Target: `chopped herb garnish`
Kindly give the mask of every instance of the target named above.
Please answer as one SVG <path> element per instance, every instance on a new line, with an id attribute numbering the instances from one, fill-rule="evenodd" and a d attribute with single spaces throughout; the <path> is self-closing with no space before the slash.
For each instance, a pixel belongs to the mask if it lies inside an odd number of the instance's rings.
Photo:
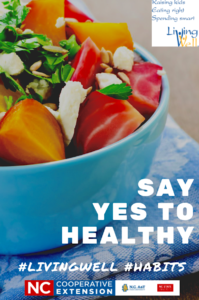
<path id="1" fill-rule="evenodd" d="M 21 101 L 25 100 L 26 99 L 32 99 L 36 100 L 41 103 L 43 102 L 43 97 L 40 95 L 36 93 L 32 95 L 23 95 L 14 103 L 16 104 Z"/>
<path id="2" fill-rule="evenodd" d="M 50 53 L 46 51 L 41 51 L 41 59 L 45 59 L 44 63 L 43 64 L 44 69 L 45 67 L 46 72 L 51 73 L 55 72 L 59 64 L 63 64 L 63 63 L 68 55 L 69 54 L 63 55 L 59 53 Z"/>
<path id="3" fill-rule="evenodd" d="M 76 36 L 74 35 L 72 35 L 68 40 L 64 40 L 59 43 L 61 47 L 69 51 L 69 57 L 72 58 L 76 55 L 79 50 L 80 50 L 81 46 L 77 44 L 76 40 Z"/>
<path id="4" fill-rule="evenodd" d="M 61 77 L 62 81 L 67 82 L 70 80 L 75 70 L 75 69 L 71 67 L 72 66 L 68 64 L 64 66 L 62 66 L 61 75 Z"/>
<path id="5" fill-rule="evenodd" d="M 16 44 L 11 42 L 5 41 L 1 42 L 3 41 L 0 41 L 0 50 L 1 50 L 5 53 L 10 53 L 22 51 L 26 51 L 31 52 L 27 49 L 25 49 L 20 47 Z"/>
<path id="6" fill-rule="evenodd" d="M 17 46 L 28 49 L 28 50 L 32 50 L 38 48 L 39 48 L 40 44 L 38 42 L 37 38 L 29 38 L 31 39 L 26 39 L 18 41 L 16 44 Z"/>
<path id="7" fill-rule="evenodd" d="M 17 42 L 4 41 L 0 41 L 0 50 L 4 51 L 6 53 L 10 53 L 14 52 L 25 51 L 29 52 L 42 46 L 45 44 L 48 44 L 52 42 L 48 41 L 44 41 L 43 39 L 37 37 L 33 37 L 31 38 L 20 40 Z"/>
<path id="8" fill-rule="evenodd" d="M 128 99 L 132 94 L 132 90 L 130 86 L 127 86 L 126 82 L 121 84 L 114 84 L 107 87 L 103 89 L 97 91 L 103 94 L 119 100 L 128 100 Z"/>
<path id="9" fill-rule="evenodd" d="M 0 24 L 12 25 L 19 26 L 25 19 L 29 12 L 29 8 L 21 4 L 19 0 L 12 0 L 4 2 L 3 3 L 6 9 L 10 10 L 4 14 L 0 17 Z"/>
<path id="10" fill-rule="evenodd" d="M 40 37 L 35 36 L 30 38 L 29 38 L 18 41 L 16 44 L 17 45 L 21 47 L 26 48 L 30 50 L 32 50 L 41 46 L 47 45 L 51 45 L 51 41 L 49 40 L 44 40 L 44 39 Z"/>
<path id="11" fill-rule="evenodd" d="M 30 75 L 39 79 L 43 79 L 51 83 L 52 83 L 52 79 L 50 78 L 45 78 L 41 76 L 36 75 L 29 71 L 30 70 L 25 69 L 26 72 Z"/>
<path id="12" fill-rule="evenodd" d="M 0 53 L 17 53 L 24 65 L 25 71 L 28 75 L 27 78 L 22 74 L 20 79 L 24 79 L 24 87 L 31 80 L 31 76 L 38 79 L 45 80 L 54 86 L 70 80 L 75 70 L 66 62 L 66 57 L 73 58 L 82 47 L 77 43 L 75 35 L 73 35 L 67 40 L 60 41 L 60 46 L 64 49 L 64 53 L 57 51 L 48 51 L 48 47 L 50 49 L 54 48 L 52 41 L 45 35 L 39 34 L 29 31 L 24 32 L 17 30 L 21 25 L 25 19 L 29 11 L 29 8 L 21 4 L 20 0 L 6 0 L 2 2 L 7 12 L 0 17 Z M 14 91 L 18 91 L 23 95 L 14 103 L 11 97 L 6 98 L 7 107 L 11 107 L 13 104 L 28 98 L 32 98 L 42 103 L 43 99 L 39 94 L 27 95 L 23 88 L 16 80 L 0 67 L 0 76 L 6 88 Z M 34 74 L 30 71 L 30 66 L 41 59 L 42 63 L 39 72 L 49 75 L 49 78 L 45 78 Z"/>
<path id="13" fill-rule="evenodd" d="M 72 65 L 64 65 L 66 66 L 61 65 L 63 66 L 58 66 L 58 67 L 55 72 L 52 76 L 52 80 L 53 84 L 60 83 L 64 81 L 64 82 L 68 82 L 71 78 L 75 70 L 70 66 Z"/>
<path id="14" fill-rule="evenodd" d="M 60 79 L 60 67 L 58 67 L 55 72 L 52 76 L 52 83 L 55 84 L 59 84 L 61 82 Z"/>
<path id="15" fill-rule="evenodd" d="M 52 41 L 45 35 L 32 33 L 24 33 L 19 35 L 19 39 L 26 39 L 33 38 L 37 38 L 39 43 L 43 46 L 48 45 L 52 45 Z"/>
<path id="16" fill-rule="evenodd" d="M 5 87 L 7 88 L 5 89 L 9 89 L 14 92 L 18 91 L 22 93 L 23 94 L 25 94 L 25 91 L 24 90 L 19 83 L 16 82 L 8 73 L 4 71 L 4 70 L 0 65 L 0 72 L 1 78 L 3 82 Z"/>
<path id="17" fill-rule="evenodd" d="M 11 96 L 7 97 L 6 95 L 4 98 L 6 103 L 7 109 L 8 110 L 11 108 L 14 102 L 13 97 Z"/>

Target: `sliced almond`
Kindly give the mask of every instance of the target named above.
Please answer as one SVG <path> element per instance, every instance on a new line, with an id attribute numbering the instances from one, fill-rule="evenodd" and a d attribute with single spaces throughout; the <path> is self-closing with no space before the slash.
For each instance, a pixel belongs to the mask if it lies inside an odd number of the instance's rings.
<path id="1" fill-rule="evenodd" d="M 105 69 L 109 68 L 109 65 L 108 65 L 104 63 L 103 63 L 99 66 L 101 66 L 101 68 Z"/>
<path id="2" fill-rule="evenodd" d="M 87 90 L 87 94 L 88 96 L 91 92 L 93 88 L 91 87 L 90 86 Z"/>
<path id="3" fill-rule="evenodd" d="M 122 72 L 118 72 L 118 74 L 117 74 L 120 79 L 127 84 L 130 85 L 130 80 L 128 76 L 124 73 Z"/>
<path id="4" fill-rule="evenodd" d="M 43 46 L 43 49 L 50 52 L 56 53 L 60 53 L 64 54 L 68 53 L 68 50 L 65 49 L 61 47 L 49 45 L 50 46 Z"/>
<path id="5" fill-rule="evenodd" d="M 30 67 L 30 71 L 37 71 L 42 65 L 42 61 L 41 60 L 36 62 Z"/>
<path id="6" fill-rule="evenodd" d="M 103 48 L 101 50 L 101 57 L 102 63 L 109 64 L 109 55 L 107 51 Z"/>
<path id="7" fill-rule="evenodd" d="M 47 78 L 50 78 L 51 76 L 41 72 L 36 71 L 32 71 L 33 74 L 39 76 Z"/>
<path id="8" fill-rule="evenodd" d="M 78 22 L 78 20 L 74 18 L 65 18 L 65 21 L 66 23 L 71 22 Z"/>
<path id="9" fill-rule="evenodd" d="M 15 29 L 18 34 L 22 34 L 23 32 L 24 31 L 20 28 L 17 28 Z"/>
<path id="10" fill-rule="evenodd" d="M 113 72 L 113 68 L 109 67 L 105 69 L 105 73 L 112 73 Z"/>
<path id="11" fill-rule="evenodd" d="M 108 52 L 110 64 L 112 66 L 114 66 L 113 54 L 110 50 L 106 51 Z"/>
<path id="12" fill-rule="evenodd" d="M 58 110 L 56 109 L 58 109 L 56 104 L 52 103 L 47 103 L 45 104 L 44 105 L 44 106 L 49 107 L 53 110 L 56 111 Z"/>

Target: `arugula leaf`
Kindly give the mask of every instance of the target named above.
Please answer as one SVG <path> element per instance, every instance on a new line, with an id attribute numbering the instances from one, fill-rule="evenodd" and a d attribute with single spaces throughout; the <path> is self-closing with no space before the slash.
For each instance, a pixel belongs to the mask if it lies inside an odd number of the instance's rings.
<path id="1" fill-rule="evenodd" d="M 28 7 L 20 5 L 20 7 L 19 5 L 16 9 L 17 21 L 16 25 L 20 25 L 26 18 L 30 10 Z"/>
<path id="2" fill-rule="evenodd" d="M 68 82 L 71 78 L 75 70 L 75 69 L 71 67 L 71 65 L 67 64 L 69 65 L 66 65 L 58 66 L 55 72 L 52 76 L 52 83 L 54 84 L 58 84 L 62 82 Z"/>
<path id="3" fill-rule="evenodd" d="M 60 76 L 60 67 L 58 67 L 55 72 L 52 76 L 52 82 L 53 84 L 57 84 L 61 83 Z"/>
<path id="4" fill-rule="evenodd" d="M 76 36 L 74 35 L 72 35 L 68 40 L 64 40 L 59 43 L 61 47 L 69 51 L 69 54 L 68 54 L 70 58 L 74 57 L 77 53 L 80 50 L 81 46 L 77 44 L 76 40 Z"/>
<path id="5" fill-rule="evenodd" d="M 15 103 L 15 104 L 19 103 L 19 102 L 24 100 L 27 99 L 32 99 L 36 100 L 41 103 L 43 102 L 43 97 L 40 95 L 36 93 L 32 95 L 31 94 L 29 95 L 23 95 L 19 98 L 18 99 Z"/>
<path id="6" fill-rule="evenodd" d="M 11 40 L 14 42 L 18 39 L 18 33 L 17 33 L 15 28 L 14 27 L 10 25 L 0 24 L 0 41 Z"/>
<path id="7" fill-rule="evenodd" d="M 5 8 L 9 10 L 12 10 L 18 8 L 16 7 L 21 5 L 20 0 L 7 0 L 9 1 L 4 1 L 2 2 Z"/>
<path id="8" fill-rule="evenodd" d="M 127 86 L 128 85 L 125 83 L 120 84 L 114 84 L 107 87 L 103 89 L 97 91 L 103 94 L 111 97 L 116 99 L 123 100 L 128 100 L 129 96 L 133 95 L 132 94 L 132 90 L 130 86 Z"/>
<path id="9" fill-rule="evenodd" d="M 62 81 L 67 82 L 70 80 L 75 70 L 75 69 L 71 67 L 72 66 L 68 64 L 64 66 L 62 66 L 61 75 L 61 77 Z"/>
<path id="10" fill-rule="evenodd" d="M 1 78 L 3 82 L 5 87 L 7 88 L 5 89 L 9 89 L 14 92 L 18 91 L 22 93 L 22 94 L 26 94 L 24 90 L 21 86 L 21 85 L 16 82 L 8 73 L 4 71 L 4 70 L 0 65 L 0 72 Z"/>
<path id="11" fill-rule="evenodd" d="M 29 38 L 31 39 L 26 39 L 18 41 L 15 45 L 20 47 L 25 48 L 29 50 L 33 50 L 34 49 L 39 48 L 40 44 L 39 42 L 38 44 L 38 39 L 36 38 Z"/>
<path id="12" fill-rule="evenodd" d="M 25 69 L 26 72 L 30 75 L 39 79 L 43 79 L 51 83 L 52 83 L 52 79 L 50 78 L 45 78 L 41 76 L 36 75 L 29 71 L 30 70 Z"/>
<path id="13" fill-rule="evenodd" d="M 19 98 L 18 99 L 15 103 L 15 105 L 19 102 L 28 98 L 28 96 L 27 95 L 23 95 Z"/>
<path id="14" fill-rule="evenodd" d="M 2 33 L 5 29 L 5 28 L 8 26 L 4 24 L 0 24 L 0 33 Z"/>
<path id="15" fill-rule="evenodd" d="M 15 43 L 7 41 L 0 41 L 0 50 L 1 50 L 7 53 L 17 52 L 22 51 L 26 51 L 30 53 L 30 51 L 39 48 L 42 44 L 42 46 L 48 44 L 49 44 L 49 42 L 37 37 L 32 37 L 34 38 L 31 38 L 20 40 L 19 41 Z"/>
<path id="16" fill-rule="evenodd" d="M 18 41 L 17 45 L 27 48 L 31 50 L 37 48 L 41 45 L 42 46 L 51 45 L 52 43 L 52 41 L 45 36 L 41 35 L 32 34 L 25 35 L 27 34 L 21 34 L 19 37 L 20 40 Z"/>
<path id="17" fill-rule="evenodd" d="M 7 109 L 7 111 L 11 108 L 14 102 L 13 97 L 11 96 L 7 97 L 6 95 L 4 98 L 6 103 Z"/>
<path id="18" fill-rule="evenodd" d="M 19 40 L 25 39 L 36 38 L 37 38 L 37 40 L 42 46 L 51 45 L 52 45 L 52 40 L 47 37 L 46 35 L 31 33 L 24 33 L 19 35 Z"/>
<path id="19" fill-rule="evenodd" d="M 56 68 L 57 70 L 57 65 L 62 64 L 67 56 L 68 56 L 68 54 L 64 55 L 57 53 L 50 53 L 46 51 L 41 51 L 42 57 L 46 58 L 43 64 L 43 65 L 47 72 L 52 73 L 50 72 L 55 72 Z"/>
<path id="20" fill-rule="evenodd" d="M 0 17 L 0 23 L 2 24 L 19 26 L 25 19 L 28 14 L 30 9 L 28 7 L 21 5 L 19 0 L 11 0 L 8 2 L 9 1 L 4 2 L 4 5 L 6 9 L 8 9 L 10 10 L 1 16 Z"/>
<path id="21" fill-rule="evenodd" d="M 31 52 L 27 49 L 25 49 L 20 47 L 16 44 L 11 42 L 5 41 L 4 42 L 0 41 L 0 50 L 4 51 L 6 53 L 11 53 L 15 52 L 24 51 Z"/>
<path id="22" fill-rule="evenodd" d="M 43 97 L 37 93 L 36 93 L 32 95 L 29 95 L 29 98 L 32 99 L 36 100 L 41 103 L 43 102 Z"/>

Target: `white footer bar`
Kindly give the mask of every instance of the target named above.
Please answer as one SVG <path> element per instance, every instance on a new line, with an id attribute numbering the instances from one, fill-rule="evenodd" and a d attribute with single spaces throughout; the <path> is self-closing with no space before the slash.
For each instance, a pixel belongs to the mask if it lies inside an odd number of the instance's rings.
<path id="1" fill-rule="evenodd" d="M 116 280 L 116 285 L 115 283 L 116 291 L 116 296 L 125 296 L 123 295 L 130 296 L 179 296 L 180 294 L 180 281 L 176 280 L 172 281 L 165 281 L 163 280 L 159 281 L 153 280 L 155 281 L 133 281 L 129 280 L 125 281 L 126 280 L 119 281 L 121 280 Z"/>

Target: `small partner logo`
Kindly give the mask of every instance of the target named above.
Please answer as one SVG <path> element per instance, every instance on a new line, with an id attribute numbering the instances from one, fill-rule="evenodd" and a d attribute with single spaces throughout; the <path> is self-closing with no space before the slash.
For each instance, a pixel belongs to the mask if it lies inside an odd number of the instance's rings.
<path id="1" fill-rule="evenodd" d="M 176 30 L 175 27 L 172 30 L 169 26 L 168 29 L 167 36 L 171 36 L 175 35 L 177 40 L 177 43 L 178 47 L 198 47 L 197 43 L 198 31 L 199 30 L 187 30 L 184 26 L 181 31 Z"/>
<path id="2" fill-rule="evenodd" d="M 128 287 L 127 284 L 124 284 L 122 288 L 123 292 L 127 292 L 128 291 Z"/>

